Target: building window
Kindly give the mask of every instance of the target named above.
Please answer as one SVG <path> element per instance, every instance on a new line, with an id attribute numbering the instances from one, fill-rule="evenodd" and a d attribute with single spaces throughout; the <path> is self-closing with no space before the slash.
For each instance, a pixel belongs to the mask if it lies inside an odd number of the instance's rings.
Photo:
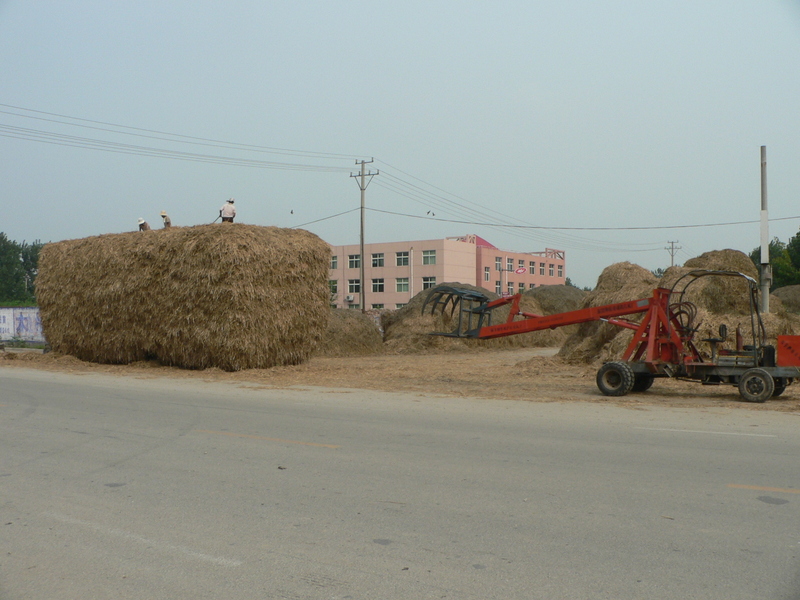
<path id="1" fill-rule="evenodd" d="M 348 282 L 348 293 L 352 294 L 356 293 L 360 293 L 360 279 L 349 279 Z"/>
<path id="2" fill-rule="evenodd" d="M 329 280 L 329 288 L 330 294 L 337 294 L 338 292 L 338 280 Z"/>
<path id="3" fill-rule="evenodd" d="M 348 268 L 354 269 L 355 268 L 360 268 L 360 255 L 356 254 L 354 255 L 349 255 L 348 258 Z"/>
<path id="4" fill-rule="evenodd" d="M 558 277 L 561 278 L 563 277 L 563 265 L 558 265 Z"/>
<path id="5" fill-rule="evenodd" d="M 409 278 L 396 278 L 396 292 L 409 292 Z"/>
<path id="6" fill-rule="evenodd" d="M 436 250 L 423 250 L 422 255 L 422 265 L 436 265 Z"/>
<path id="7" fill-rule="evenodd" d="M 495 257 L 495 266 L 497 271 L 502 271 L 502 257 Z"/>
<path id="8" fill-rule="evenodd" d="M 529 284 L 529 289 L 534 289 L 536 286 L 536 284 L 532 283 Z"/>
<path id="9" fill-rule="evenodd" d="M 337 269 L 338 267 L 338 256 L 334 255 L 331 256 L 330 268 L 333 269 Z"/>
<path id="10" fill-rule="evenodd" d="M 545 275 L 545 270 L 546 264 L 544 263 L 539 263 L 540 269 L 540 275 L 543 276 Z"/>
<path id="11" fill-rule="evenodd" d="M 507 288 L 509 296 L 514 294 L 514 283 L 509 281 L 507 284 Z"/>
<path id="12" fill-rule="evenodd" d="M 409 266 L 409 252 L 405 251 L 406 252 L 396 252 L 396 266 Z"/>
<path id="13" fill-rule="evenodd" d="M 396 306 L 396 309 L 400 309 L 406 306 L 406 304 L 404 303 L 398 303 L 394 306 Z"/>
<path id="14" fill-rule="evenodd" d="M 488 267 L 484 267 L 484 281 L 490 281 L 490 267 L 486 266 Z"/>
<path id="15" fill-rule="evenodd" d="M 529 261 L 529 272 L 531 275 L 535 275 L 536 266 L 536 262 L 535 261 L 531 261 L 530 263 Z"/>
<path id="16" fill-rule="evenodd" d="M 384 304 L 373 304 L 371 305 L 373 310 L 379 310 L 384 309 Z"/>
<path id="17" fill-rule="evenodd" d="M 551 264 L 549 266 L 549 276 L 552 277 L 554 276 L 554 266 L 555 265 Z"/>
<path id="18" fill-rule="evenodd" d="M 507 258 L 506 264 L 507 266 L 507 271 L 513 271 L 514 269 L 514 267 L 513 258 Z"/>
<path id="19" fill-rule="evenodd" d="M 502 293 L 501 281 L 496 281 L 495 284 L 495 293 L 499 295 Z"/>
<path id="20" fill-rule="evenodd" d="M 384 267 L 384 253 L 372 253 L 372 267 Z"/>
<path id="21" fill-rule="evenodd" d="M 519 260 L 518 261 L 518 267 L 520 268 L 524 268 L 525 261 L 521 259 Z"/>
<path id="22" fill-rule="evenodd" d="M 422 282 L 422 288 L 423 290 L 432 288 L 436 286 L 436 277 L 434 276 L 432 277 L 423 277 Z"/>
<path id="23" fill-rule="evenodd" d="M 349 309 L 360 309 L 360 304 L 354 303 L 354 304 L 347 305 Z"/>
<path id="24" fill-rule="evenodd" d="M 521 281 L 518 285 L 519 293 L 524 292 L 525 288 L 525 284 L 522 282 Z"/>
<path id="25" fill-rule="evenodd" d="M 372 292 L 379 293 L 384 291 L 384 281 L 383 277 L 378 279 L 372 279 Z"/>

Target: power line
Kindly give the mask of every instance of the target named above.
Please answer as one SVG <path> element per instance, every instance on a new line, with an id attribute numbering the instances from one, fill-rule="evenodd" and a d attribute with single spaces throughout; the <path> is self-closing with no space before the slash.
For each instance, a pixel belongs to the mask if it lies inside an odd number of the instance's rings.
<path id="1" fill-rule="evenodd" d="M 18 111 L 22 111 L 80 122 L 72 123 L 0 110 L 0 113 L 24 118 L 50 122 L 71 126 L 98 130 L 121 134 L 186 143 L 200 143 L 197 145 L 221 145 L 228 148 L 319 158 L 344 159 L 350 160 L 360 158 L 356 155 L 297 150 L 249 144 L 245 144 L 155 130 L 64 115 L 9 105 L 0 103 L 0 107 L 10 108 Z M 118 131 L 104 128 L 83 125 L 79 123 L 91 123 L 130 131 Z M 135 131 L 171 137 L 164 138 L 140 135 L 129 132 Z"/>
<path id="2" fill-rule="evenodd" d="M 528 229 L 543 230 L 548 228 L 536 226 L 516 225 L 510 225 L 495 223 L 476 222 L 470 221 L 441 218 L 407 214 L 373 208 L 366 208 L 366 210 L 391 215 L 417 219 L 432 220 L 436 221 L 477 226 L 482 226 L 502 229 L 523 230 Z M 611 248 L 599 245 L 589 248 L 580 248 L 584 249 L 614 251 L 658 251 L 662 250 L 661 246 L 652 248 L 642 249 L 618 248 Z M 653 245 L 652 244 L 640 244 L 643 245 Z"/>
<path id="3" fill-rule="evenodd" d="M 354 208 L 349 210 L 345 211 L 326 217 L 325 217 L 294 226 L 292 226 L 293 229 L 302 227 L 319 222 L 327 220 L 351 213 L 360 209 L 358 208 Z"/>
<path id="4" fill-rule="evenodd" d="M 660 230 L 677 229 L 690 227 L 693 228 L 726 226 L 759 223 L 759 220 L 718 223 L 690 225 L 660 226 L 630 227 L 577 227 L 543 226 L 513 224 L 472 222 L 458 221 L 436 217 L 427 217 L 416 215 L 412 215 L 376 209 L 367 209 L 379 212 L 412 218 L 424 218 L 432 220 L 476 225 L 523 229 L 544 230 L 593 231 L 614 231 L 637 230 Z M 796 219 L 800 219 L 799 216 L 770 219 L 770 221 L 776 221 Z"/>
<path id="5" fill-rule="evenodd" d="M 98 139 L 81 137 L 7 125 L 0 125 L 0 137 L 3 137 L 56 145 L 123 154 L 161 158 L 186 161 L 257 168 L 330 172 L 341 172 L 350 170 L 345 167 L 338 167 L 330 165 L 314 165 L 302 163 L 292 163 L 258 160 L 225 156 L 193 153 L 121 143 Z"/>

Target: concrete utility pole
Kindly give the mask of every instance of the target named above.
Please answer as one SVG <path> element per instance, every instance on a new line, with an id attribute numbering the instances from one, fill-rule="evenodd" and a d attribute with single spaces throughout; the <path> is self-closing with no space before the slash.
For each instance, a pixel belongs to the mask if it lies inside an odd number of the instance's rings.
<path id="1" fill-rule="evenodd" d="M 674 246 L 679 242 L 677 241 L 670 241 L 666 242 L 671 245 L 664 248 L 670 253 L 671 259 L 671 267 L 674 266 L 674 257 L 677 251 L 683 247 L 678 246 Z"/>
<path id="2" fill-rule="evenodd" d="M 769 292 L 772 281 L 772 275 L 769 254 L 769 237 L 768 214 L 766 157 L 766 146 L 761 146 L 761 210 L 760 214 L 761 244 L 761 312 L 765 314 L 769 312 Z"/>
<path id="3" fill-rule="evenodd" d="M 365 270 L 364 241 L 365 217 L 365 191 L 374 176 L 379 174 L 379 171 L 366 173 L 365 165 L 374 161 L 374 158 L 369 161 L 356 161 L 355 164 L 361 164 L 361 172 L 355 174 L 351 173 L 351 177 L 360 178 L 360 182 L 357 178 L 356 181 L 361 191 L 360 226 L 360 287 L 359 300 L 361 305 L 362 313 L 366 311 L 366 293 Z M 365 179 L 369 176 L 369 182 Z"/>

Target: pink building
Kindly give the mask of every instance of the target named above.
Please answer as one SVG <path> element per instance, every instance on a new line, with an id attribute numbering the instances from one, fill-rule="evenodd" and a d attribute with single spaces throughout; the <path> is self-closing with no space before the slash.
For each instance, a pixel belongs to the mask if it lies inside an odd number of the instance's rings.
<path id="1" fill-rule="evenodd" d="M 332 306 L 339 308 L 360 308 L 363 299 L 368 309 L 401 308 L 418 292 L 446 282 L 458 282 L 481 287 L 501 295 L 511 295 L 537 286 L 564 284 L 566 280 L 564 251 L 548 249 L 542 252 L 520 253 L 501 250 L 477 235 L 467 235 L 462 237 L 431 240 L 365 244 L 365 257 L 364 272 L 366 287 L 363 294 L 360 278 L 360 245 L 331 246 L 332 252 L 329 279 Z"/>

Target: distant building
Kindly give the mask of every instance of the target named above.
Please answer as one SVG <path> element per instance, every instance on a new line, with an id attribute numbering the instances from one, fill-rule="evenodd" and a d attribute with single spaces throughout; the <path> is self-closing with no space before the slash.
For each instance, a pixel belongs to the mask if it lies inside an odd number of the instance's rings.
<path id="1" fill-rule="evenodd" d="M 542 252 L 519 253 L 501 250 L 477 235 L 468 235 L 460 237 L 431 240 L 365 244 L 366 261 L 364 266 L 366 285 L 365 298 L 368 309 L 391 309 L 400 308 L 419 292 L 445 282 L 458 282 L 481 287 L 500 295 L 511 295 L 537 286 L 565 284 L 566 278 L 565 252 L 560 250 L 548 249 Z M 360 245 L 332 246 L 329 282 L 332 306 L 339 308 L 361 308 L 362 294 Z"/>

